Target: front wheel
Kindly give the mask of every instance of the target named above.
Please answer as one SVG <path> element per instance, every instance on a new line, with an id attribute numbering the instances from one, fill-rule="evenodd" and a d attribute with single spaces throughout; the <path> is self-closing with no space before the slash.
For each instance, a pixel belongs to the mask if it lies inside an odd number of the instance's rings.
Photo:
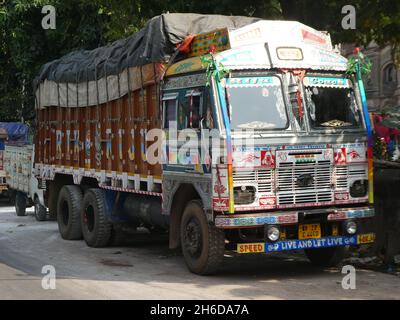
<path id="1" fill-rule="evenodd" d="M 16 194 L 15 199 L 15 208 L 17 216 L 24 216 L 26 215 L 27 199 L 26 195 L 23 193 L 18 191 Z"/>
<path id="2" fill-rule="evenodd" d="M 39 198 L 37 197 L 35 197 L 34 204 L 34 209 L 35 217 L 37 221 L 45 221 L 47 217 L 47 213 L 46 209 L 40 202 Z"/>
<path id="3" fill-rule="evenodd" d="M 200 200 L 194 200 L 189 202 L 185 209 L 182 217 L 180 231 L 181 241 L 181 245 L 185 261 L 190 271 L 196 274 L 204 275 L 211 274 L 217 271 L 223 260 L 225 245 L 224 231 L 208 223 Z"/>
<path id="4" fill-rule="evenodd" d="M 305 254 L 312 264 L 321 267 L 333 267 L 338 265 L 343 259 L 345 255 L 345 247 L 331 247 L 333 248 L 310 249 L 305 250 Z"/>

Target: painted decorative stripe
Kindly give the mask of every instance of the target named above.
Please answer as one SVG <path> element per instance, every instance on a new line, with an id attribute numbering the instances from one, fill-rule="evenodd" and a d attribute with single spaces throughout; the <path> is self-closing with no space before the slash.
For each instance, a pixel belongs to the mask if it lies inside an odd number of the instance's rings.
<path id="1" fill-rule="evenodd" d="M 344 78 L 324 77 L 305 77 L 303 81 L 304 85 L 307 86 L 327 87 L 342 88 L 349 88 L 351 83 L 350 80 Z"/>
<path id="2" fill-rule="evenodd" d="M 102 185 L 98 186 L 103 189 L 111 190 L 116 191 L 133 193 L 140 194 L 163 197 L 162 196 L 162 193 L 153 192 L 147 191 L 135 190 L 126 188 L 114 187 Z"/>
<path id="3" fill-rule="evenodd" d="M 136 176 L 129 175 L 125 172 L 121 172 L 120 174 L 116 171 L 96 170 L 95 169 L 85 170 L 85 168 L 75 167 L 64 167 L 56 165 L 41 165 L 37 169 L 36 176 L 44 180 L 53 180 L 56 173 L 65 173 L 73 175 L 77 178 L 90 177 L 96 178 L 100 183 L 104 183 L 105 177 L 119 180 L 136 181 Z M 162 176 L 152 176 L 142 175 L 139 180 L 141 181 L 148 182 L 150 178 L 154 184 L 162 184 Z M 132 192 L 136 190 L 131 190 L 128 192 Z"/>
<path id="4" fill-rule="evenodd" d="M 351 219 L 368 218 L 373 217 L 375 216 L 375 212 L 374 208 L 364 208 L 362 209 L 351 210 L 343 211 L 339 211 L 334 213 L 330 213 L 327 218 L 329 220 L 327 221 L 344 220 Z"/>
<path id="5" fill-rule="evenodd" d="M 259 226 L 267 224 L 294 224 L 298 222 L 298 213 L 291 213 L 289 214 L 268 214 L 256 216 L 243 215 L 229 216 L 217 216 L 215 219 L 215 224 L 217 227 L 224 228 L 247 227 L 252 226 Z"/>
<path id="6" fill-rule="evenodd" d="M 279 86 L 280 82 L 278 78 L 276 77 L 239 77 L 237 78 L 231 78 L 227 80 L 227 86 L 230 87 L 245 87 L 250 86 L 254 87 L 273 86 Z"/>
<path id="7" fill-rule="evenodd" d="M 366 199 L 364 198 L 360 198 L 362 199 L 357 199 L 342 201 L 338 201 L 320 202 L 316 203 L 316 202 L 307 203 L 291 204 L 277 205 L 276 209 L 287 209 L 291 208 L 310 207 L 319 207 L 322 205 L 327 205 L 325 206 L 337 204 L 362 204 L 362 203 L 366 204 Z"/>
<path id="8" fill-rule="evenodd" d="M 374 204 L 374 198 L 373 167 L 373 132 L 371 122 L 370 120 L 366 94 L 362 78 L 361 69 L 360 54 L 358 50 L 359 59 L 357 59 L 356 68 L 356 76 L 358 83 L 361 100 L 363 109 L 363 113 L 366 127 L 367 131 L 368 141 L 367 155 L 368 163 L 368 199 L 370 204 Z"/>

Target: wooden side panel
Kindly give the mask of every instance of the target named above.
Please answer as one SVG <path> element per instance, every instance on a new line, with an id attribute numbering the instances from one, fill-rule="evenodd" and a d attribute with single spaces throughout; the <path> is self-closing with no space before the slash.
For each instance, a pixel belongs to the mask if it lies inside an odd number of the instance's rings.
<path id="1" fill-rule="evenodd" d="M 50 107 L 38 111 L 38 134 L 36 138 L 36 163 L 46 164 L 78 169 L 78 168 L 93 169 L 97 172 L 102 171 L 119 174 L 126 173 L 130 176 L 139 174 L 142 178 L 149 175 L 160 177 L 162 173 L 162 168 L 160 164 L 154 165 L 149 165 L 146 160 L 146 151 L 149 145 L 146 141 L 146 133 L 153 128 L 159 128 L 161 124 L 156 85 L 153 84 L 129 94 L 119 99 L 97 106 L 73 108 Z"/>

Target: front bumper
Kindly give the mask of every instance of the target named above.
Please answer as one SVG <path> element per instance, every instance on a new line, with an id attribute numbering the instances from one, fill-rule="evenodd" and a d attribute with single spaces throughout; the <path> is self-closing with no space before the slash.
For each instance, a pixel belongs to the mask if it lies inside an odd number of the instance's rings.
<path id="1" fill-rule="evenodd" d="M 335 247 L 342 246 L 354 246 L 373 243 L 375 239 L 375 233 L 369 233 L 367 234 L 362 234 L 350 236 L 332 236 L 315 239 L 297 240 L 289 240 L 279 241 L 272 243 L 241 243 L 237 244 L 237 253 L 268 253 L 285 251 L 310 249 Z"/>
<path id="2" fill-rule="evenodd" d="M 304 217 L 312 215 L 316 216 L 320 216 L 322 220 L 329 221 L 339 221 L 343 220 L 369 218 L 374 217 L 375 213 L 374 208 L 370 207 L 358 207 L 354 208 L 336 208 L 320 209 L 304 210 L 267 213 L 258 213 L 223 215 L 217 215 L 214 222 L 216 227 L 226 229 L 253 227 L 259 227 L 267 224 L 280 225 L 287 225 L 300 223 Z"/>

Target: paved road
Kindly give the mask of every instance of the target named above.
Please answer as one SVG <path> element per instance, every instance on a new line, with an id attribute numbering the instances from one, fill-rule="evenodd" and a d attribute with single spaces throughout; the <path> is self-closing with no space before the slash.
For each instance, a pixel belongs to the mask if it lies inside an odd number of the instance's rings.
<path id="1" fill-rule="evenodd" d="M 127 246 L 98 249 L 88 248 L 83 241 L 65 241 L 60 238 L 56 222 L 36 222 L 31 214 L 25 217 L 16 217 L 13 208 L 0 204 L 0 299 L 239 299 L 400 299 L 400 277 L 369 270 L 357 269 L 356 290 L 344 290 L 341 285 L 342 275 L 338 269 L 321 270 L 311 266 L 301 254 L 293 255 L 249 256 L 227 255 L 225 259 L 223 269 L 218 275 L 207 277 L 196 276 L 187 271 L 182 256 L 178 253 L 169 251 L 164 238 L 148 239 L 147 235 L 140 236 Z M 41 269 L 45 265 L 56 267 L 56 290 L 43 290 Z"/>

